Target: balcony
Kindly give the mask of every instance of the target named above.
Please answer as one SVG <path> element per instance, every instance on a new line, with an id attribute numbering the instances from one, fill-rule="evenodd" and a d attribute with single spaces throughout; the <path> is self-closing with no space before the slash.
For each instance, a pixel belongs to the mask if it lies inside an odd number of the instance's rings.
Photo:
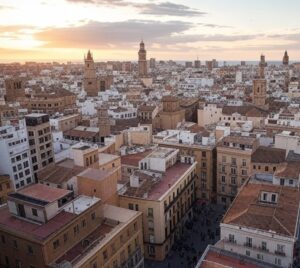
<path id="1" fill-rule="evenodd" d="M 120 265 L 120 268 L 132 268 L 139 267 L 140 264 L 143 263 L 143 259 L 144 259 L 142 254 L 141 249 L 139 246 L 134 253 L 129 256 L 129 258 Z"/>
<path id="2" fill-rule="evenodd" d="M 248 242 L 244 243 L 245 248 L 246 247 L 251 248 L 253 247 L 252 244 L 253 243 L 246 243 Z"/>
<path id="3" fill-rule="evenodd" d="M 282 257 L 286 256 L 285 252 L 281 251 L 275 250 L 275 254 L 280 256 L 284 256 Z"/>

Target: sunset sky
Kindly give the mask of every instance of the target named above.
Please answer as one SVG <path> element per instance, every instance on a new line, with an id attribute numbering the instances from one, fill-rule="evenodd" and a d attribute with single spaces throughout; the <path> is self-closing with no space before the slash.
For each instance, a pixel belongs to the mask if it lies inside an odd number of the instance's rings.
<path id="1" fill-rule="evenodd" d="M 48 60 L 73 61 L 82 60 L 84 53 L 90 48 L 93 52 L 95 60 L 136 60 L 139 41 L 143 38 L 148 52 L 148 58 L 183 60 L 192 60 L 198 58 L 204 60 L 215 58 L 222 60 L 256 60 L 262 52 L 268 60 L 281 60 L 285 49 L 288 50 L 291 60 L 300 60 L 300 21 L 299 16 L 300 0 L 205 0 L 168 0 L 164 1 L 150 0 L 0 0 L 0 62 L 33 60 L 38 61 Z"/>

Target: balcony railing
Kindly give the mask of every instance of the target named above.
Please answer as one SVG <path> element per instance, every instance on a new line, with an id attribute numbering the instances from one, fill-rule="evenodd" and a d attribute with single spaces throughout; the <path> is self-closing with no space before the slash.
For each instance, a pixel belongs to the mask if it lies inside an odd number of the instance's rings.
<path id="1" fill-rule="evenodd" d="M 121 263 L 120 268 L 134 268 L 138 266 L 142 261 L 143 263 L 143 257 L 142 252 L 140 247 L 138 247 L 133 254 L 131 254 L 129 258 L 125 261 Z"/>
<path id="2" fill-rule="evenodd" d="M 275 250 L 275 254 L 281 256 L 286 256 L 285 252 L 281 251 Z"/>

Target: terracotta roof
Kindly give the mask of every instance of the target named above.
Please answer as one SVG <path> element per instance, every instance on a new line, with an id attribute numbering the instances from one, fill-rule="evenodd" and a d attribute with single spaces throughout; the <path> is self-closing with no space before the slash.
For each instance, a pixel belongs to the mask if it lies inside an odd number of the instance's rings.
<path id="1" fill-rule="evenodd" d="M 60 162 L 54 165 L 48 166 L 44 168 L 40 171 L 37 174 L 38 180 L 52 183 L 56 184 L 60 184 L 67 181 L 78 174 L 85 169 L 82 167 L 74 165 L 74 161 L 70 159 L 68 159 Z"/>
<path id="2" fill-rule="evenodd" d="M 71 213 L 63 211 L 61 212 L 46 223 L 42 225 L 25 221 L 21 219 L 15 217 L 11 215 L 9 211 L 7 206 L 3 206 L 5 207 L 0 208 L 0 225 L 1 229 L 7 229 L 13 232 L 22 233 L 30 236 L 35 239 L 42 240 L 46 239 L 47 237 L 56 232 L 73 220 L 76 216 L 76 214 Z"/>
<path id="3" fill-rule="evenodd" d="M 222 220 L 222 223 L 251 228 L 262 230 L 268 232 L 274 232 L 279 235 L 294 237 L 296 234 L 295 232 L 299 207 L 300 193 L 297 188 L 268 184 L 262 184 L 252 183 L 249 181 L 240 191 L 236 198 Z M 266 192 L 277 193 L 278 195 L 278 200 L 277 204 L 260 203 L 260 196 L 262 191 Z"/>
<path id="4" fill-rule="evenodd" d="M 152 106 L 142 105 L 140 107 L 139 105 L 138 111 L 151 111 L 155 110 L 156 106 Z"/>
<path id="5" fill-rule="evenodd" d="M 220 145 L 222 146 L 224 142 L 240 144 L 249 145 L 253 145 L 257 139 L 258 138 L 246 136 L 239 136 L 229 135 L 231 136 L 226 136 L 220 141 Z"/>
<path id="6" fill-rule="evenodd" d="M 266 268 L 277 267 L 274 265 L 263 262 L 260 260 L 235 253 L 236 252 L 229 251 L 209 245 L 203 255 L 203 260 L 195 266 L 198 268 L 253 268 Z"/>
<path id="7" fill-rule="evenodd" d="M 266 111 L 254 106 L 250 105 L 245 105 L 241 106 L 224 106 L 222 110 L 222 113 L 225 115 L 231 115 L 234 113 L 238 113 L 244 116 L 254 117 L 263 116 L 267 116 L 268 113 Z"/>
<path id="8" fill-rule="evenodd" d="M 152 150 L 146 150 L 143 152 L 134 154 L 130 154 L 123 156 L 121 156 L 121 164 L 123 165 L 134 166 L 138 167 L 139 161 L 143 159 L 151 153 L 152 153 Z"/>
<path id="9" fill-rule="evenodd" d="M 288 162 L 281 163 L 277 168 L 276 172 L 275 172 L 274 176 L 284 178 L 294 179 L 298 180 L 299 179 L 300 169 L 300 162 L 292 162 L 288 161 Z"/>
<path id="10" fill-rule="evenodd" d="M 251 158 L 251 162 L 256 163 L 281 163 L 285 161 L 285 158 L 286 150 L 282 149 L 259 146 L 256 151 L 252 154 Z"/>

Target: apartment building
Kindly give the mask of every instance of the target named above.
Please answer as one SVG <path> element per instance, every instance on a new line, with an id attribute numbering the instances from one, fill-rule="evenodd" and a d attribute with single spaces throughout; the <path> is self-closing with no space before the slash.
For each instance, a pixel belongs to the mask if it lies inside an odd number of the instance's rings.
<path id="1" fill-rule="evenodd" d="M 217 148 L 217 198 L 218 202 L 223 204 L 228 205 L 232 202 L 238 191 L 238 190 L 248 177 L 251 171 L 251 155 L 255 152 L 259 145 L 259 141 L 257 138 L 245 136 L 237 136 L 231 135 L 225 137 L 218 143 Z"/>
<path id="2" fill-rule="evenodd" d="M 8 175 L 0 175 L 0 205 L 1 205 L 7 202 L 7 197 L 9 193 L 13 191 L 13 190 L 10 178 Z"/>
<path id="3" fill-rule="evenodd" d="M 142 217 L 140 212 L 132 211 L 108 205 L 103 205 L 100 199 L 95 197 L 81 196 L 73 197 L 73 193 L 69 190 L 54 188 L 40 184 L 35 184 L 15 193 L 9 194 L 8 205 L 0 208 L 0 231 L 1 243 L 0 263 L 5 267 L 26 267 L 35 268 L 51 267 L 55 268 L 60 267 L 91 268 L 126 267 L 143 268 L 143 256 Z"/>
<path id="4" fill-rule="evenodd" d="M 36 175 L 38 171 L 39 171 L 48 165 L 54 163 L 54 152 L 52 142 L 52 137 L 49 119 L 49 115 L 45 114 L 32 113 L 34 114 L 29 114 L 25 116 L 25 120 L 27 128 L 30 149 L 30 153 L 33 170 L 36 179 L 37 179 Z"/>
<path id="5" fill-rule="evenodd" d="M 296 243 L 298 239 L 299 231 L 299 208 L 300 194 L 297 188 L 277 185 L 272 184 L 272 180 L 268 180 L 268 178 L 258 179 L 254 176 L 247 180 L 224 217 L 220 225 L 221 231 L 221 239 L 216 245 L 217 247 L 269 263 L 281 267 L 294 267 L 293 264 L 296 252 Z"/>
<path id="6" fill-rule="evenodd" d="M 119 198 L 120 206 L 129 209 L 143 212 L 143 229 L 145 257 L 149 259 L 160 261 L 164 260 L 171 248 L 176 238 L 179 239 L 182 235 L 184 223 L 193 216 L 192 205 L 196 198 L 195 187 L 196 162 L 192 163 L 185 163 L 178 160 L 179 149 L 159 147 L 150 154 L 139 161 L 139 169 L 134 172 L 130 177 L 129 181 L 119 190 Z"/>
<path id="7" fill-rule="evenodd" d="M 0 170 L 1 174 L 5 174 L 9 175 L 13 189 L 16 190 L 20 189 L 34 182 L 33 169 L 32 169 L 29 146 L 28 141 L 28 137 L 26 127 L 24 121 L 20 121 L 18 126 L 6 126 L 0 127 L 0 149 L 1 153 Z"/>
<path id="8" fill-rule="evenodd" d="M 174 148 L 179 150 L 179 154 L 183 161 L 189 163 L 197 162 L 196 169 L 196 194 L 197 198 L 210 201 L 214 201 L 216 197 L 216 158 L 215 139 L 214 137 L 210 137 L 201 132 L 197 133 L 193 133 L 189 131 L 183 130 L 169 130 L 160 132 L 153 136 L 153 141 L 162 147 Z"/>

